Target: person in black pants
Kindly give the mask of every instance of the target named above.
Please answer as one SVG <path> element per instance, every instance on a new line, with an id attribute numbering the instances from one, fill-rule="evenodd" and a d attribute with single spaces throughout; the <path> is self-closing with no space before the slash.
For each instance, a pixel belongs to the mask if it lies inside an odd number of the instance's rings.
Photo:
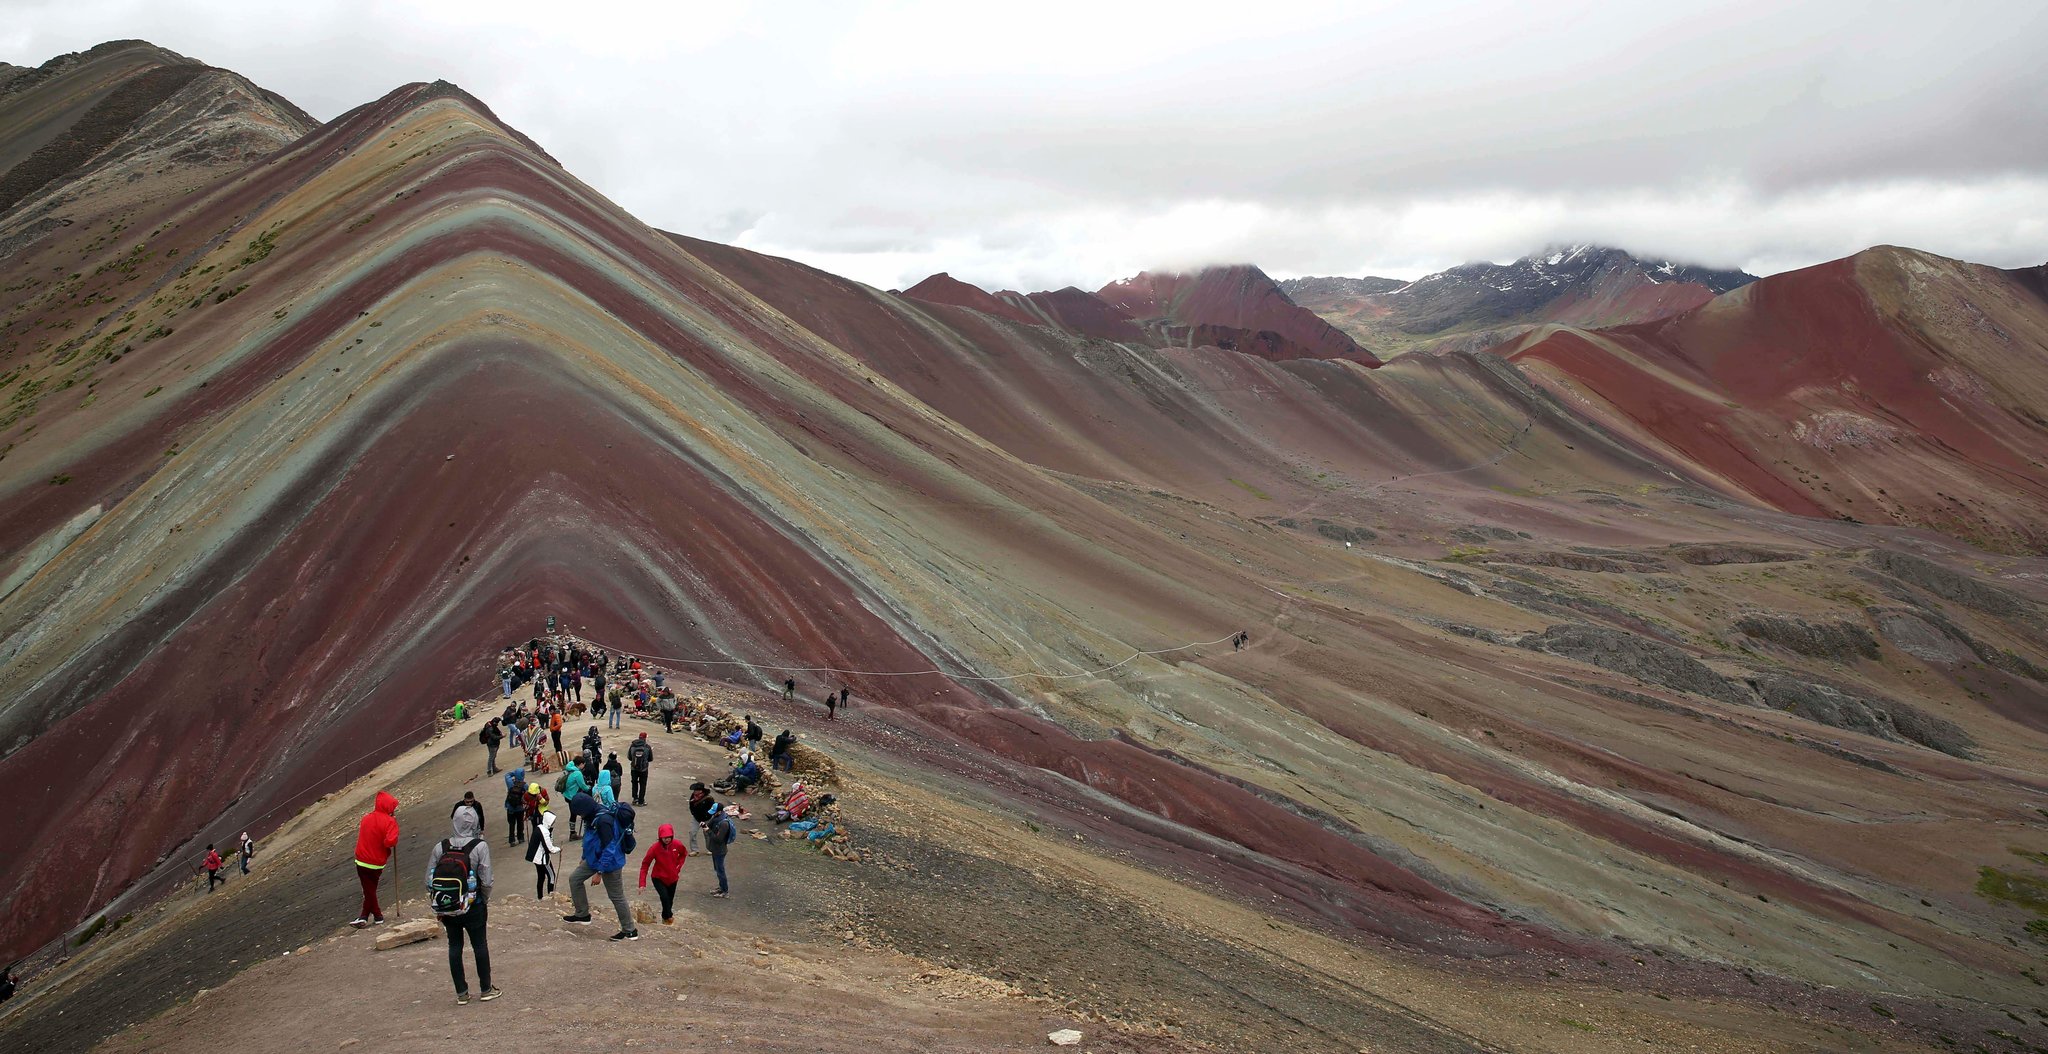
<path id="1" fill-rule="evenodd" d="M 447 940 L 451 975 L 456 991 L 458 1004 L 466 1004 L 471 1000 L 462 956 L 465 940 L 473 947 L 482 1001 L 496 1000 L 502 993 L 492 984 L 489 952 L 486 935 L 489 896 L 492 888 L 493 876 L 488 843 L 481 838 L 481 826 L 476 811 L 458 807 L 451 818 L 451 837 L 436 844 L 427 856 L 426 878 L 431 889 L 437 866 L 445 852 L 467 846 L 471 874 L 475 883 L 475 899 L 466 912 L 453 916 L 440 916 Z"/>
<path id="2" fill-rule="evenodd" d="M 631 801 L 637 806 L 645 806 L 650 769 L 654 754 L 647 739 L 647 733 L 642 732 L 629 748 L 629 754 L 631 777 Z"/>

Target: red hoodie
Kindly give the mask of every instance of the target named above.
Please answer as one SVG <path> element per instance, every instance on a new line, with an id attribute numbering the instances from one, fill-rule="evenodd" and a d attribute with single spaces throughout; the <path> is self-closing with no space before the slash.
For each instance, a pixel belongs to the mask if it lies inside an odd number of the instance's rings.
<path id="1" fill-rule="evenodd" d="M 664 823 L 659 827 L 657 841 L 651 844 L 644 856 L 640 872 L 639 887 L 646 887 L 651 866 L 655 880 L 670 884 L 679 883 L 681 869 L 686 859 L 688 850 L 681 841 L 675 838 L 673 825 Z"/>
<path id="2" fill-rule="evenodd" d="M 382 869 L 389 861 L 391 853 L 399 838 L 399 825 L 395 816 L 398 800 L 386 791 L 379 791 L 376 796 L 374 809 L 360 820 L 355 859 L 358 865 L 373 869 Z"/>
<path id="3" fill-rule="evenodd" d="M 223 865 L 223 861 L 219 854 L 210 848 L 203 861 L 203 865 L 206 870 L 213 871 L 217 871 L 221 869 Z"/>

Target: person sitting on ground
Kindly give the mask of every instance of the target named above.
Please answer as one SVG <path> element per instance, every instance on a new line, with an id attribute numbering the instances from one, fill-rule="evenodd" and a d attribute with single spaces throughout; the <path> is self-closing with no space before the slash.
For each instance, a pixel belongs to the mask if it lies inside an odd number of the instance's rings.
<path id="1" fill-rule="evenodd" d="M 744 729 L 736 728 L 721 736 L 721 744 L 728 749 L 733 749 L 739 746 L 744 738 Z"/>
<path id="2" fill-rule="evenodd" d="M 810 800 L 805 784 L 801 781 L 793 781 L 790 790 L 779 803 L 773 819 L 778 823 L 803 819 L 810 809 Z"/>
<path id="3" fill-rule="evenodd" d="M 207 891 L 212 892 L 215 884 L 224 884 L 225 880 L 221 873 L 224 863 L 213 844 L 209 843 L 202 864 L 207 873 L 208 882 Z"/>
<path id="4" fill-rule="evenodd" d="M 736 793 L 745 794 L 762 779 L 762 770 L 754 760 L 750 752 L 742 754 L 741 763 L 732 770 L 731 781 Z"/>
<path id="5" fill-rule="evenodd" d="M 673 825 L 665 823 L 658 828 L 658 842 L 651 844 L 643 859 L 640 871 L 639 888 L 647 888 L 650 868 L 662 907 L 662 921 L 664 925 L 673 925 L 673 903 L 681 869 L 687 859 L 688 849 L 676 838 Z"/>
<path id="6" fill-rule="evenodd" d="M 793 747 L 796 737 L 792 730 L 784 729 L 774 740 L 769 756 L 771 767 L 784 771 L 793 771 Z"/>

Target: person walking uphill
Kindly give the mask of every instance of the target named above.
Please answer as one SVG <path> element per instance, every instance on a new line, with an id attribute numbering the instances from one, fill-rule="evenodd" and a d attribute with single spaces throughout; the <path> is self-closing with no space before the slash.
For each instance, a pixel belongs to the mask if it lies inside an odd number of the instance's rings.
<path id="1" fill-rule="evenodd" d="M 395 815 L 398 808 L 398 800 L 387 791 L 378 791 L 373 808 L 361 818 L 355 853 L 356 868 L 363 895 L 361 911 L 351 924 L 357 928 L 385 922 L 378 898 L 378 885 L 399 839 L 400 827 Z M 469 810 L 459 810 L 458 815 L 466 814 Z"/>
<path id="2" fill-rule="evenodd" d="M 473 948 L 482 1001 L 492 1001 L 502 994 L 492 983 L 490 959 L 486 936 L 488 905 L 494 879 L 488 842 L 482 838 L 478 810 L 456 808 L 451 819 L 451 836 L 438 842 L 428 855 L 426 877 L 429 903 L 444 928 L 448 946 L 450 971 L 459 1006 L 471 1001 L 462 957 L 465 937 Z"/>
<path id="3" fill-rule="evenodd" d="M 625 896 L 622 871 L 634 846 L 632 827 L 635 815 L 630 804 L 614 802 L 599 808 L 592 820 L 583 842 L 582 861 L 570 877 L 573 914 L 563 916 L 564 922 L 587 925 L 592 919 L 586 886 L 602 881 L 622 927 L 611 939 L 615 941 L 640 939 Z"/>
<path id="4" fill-rule="evenodd" d="M 202 865 L 207 873 L 208 882 L 207 891 L 211 892 L 216 884 L 224 884 L 225 880 L 220 873 L 225 863 L 213 844 L 209 844 Z"/>
<path id="5" fill-rule="evenodd" d="M 629 748 L 628 754 L 631 765 L 631 799 L 634 806 L 645 807 L 649 775 L 654 753 L 647 739 L 647 733 L 642 732 Z"/>
<path id="6" fill-rule="evenodd" d="M 238 848 L 239 863 L 242 874 L 246 875 L 250 874 L 250 865 L 257 847 L 246 830 L 241 836 Z"/>
<path id="7" fill-rule="evenodd" d="M 525 838 L 525 825 L 527 809 L 527 783 L 525 770 L 522 766 L 507 773 L 505 779 L 506 794 L 503 803 L 509 830 L 508 845 L 519 845 Z"/>
<path id="8" fill-rule="evenodd" d="M 643 858 L 640 870 L 639 888 L 646 888 L 651 867 L 655 885 L 662 907 L 662 920 L 664 925 L 673 925 L 673 902 L 681 871 L 688 854 L 687 848 L 676 838 L 673 825 L 665 823 L 659 827 L 657 842 L 652 844 Z"/>
<path id="9" fill-rule="evenodd" d="M 493 775 L 499 772 L 496 762 L 498 750 L 504 739 L 504 734 L 500 727 L 500 719 L 494 717 L 479 731 L 479 743 L 487 748 L 487 775 Z"/>

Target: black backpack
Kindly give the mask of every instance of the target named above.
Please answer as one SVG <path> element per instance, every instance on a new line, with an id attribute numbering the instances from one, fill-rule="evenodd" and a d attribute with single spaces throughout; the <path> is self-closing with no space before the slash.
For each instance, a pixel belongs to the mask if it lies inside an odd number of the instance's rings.
<path id="1" fill-rule="evenodd" d="M 430 905 L 435 914 L 442 917 L 458 917 L 466 914 L 474 904 L 477 894 L 477 888 L 470 853 L 480 843 L 481 839 L 472 839 L 458 849 L 445 840 L 440 844 L 441 851 L 428 884 Z"/>

